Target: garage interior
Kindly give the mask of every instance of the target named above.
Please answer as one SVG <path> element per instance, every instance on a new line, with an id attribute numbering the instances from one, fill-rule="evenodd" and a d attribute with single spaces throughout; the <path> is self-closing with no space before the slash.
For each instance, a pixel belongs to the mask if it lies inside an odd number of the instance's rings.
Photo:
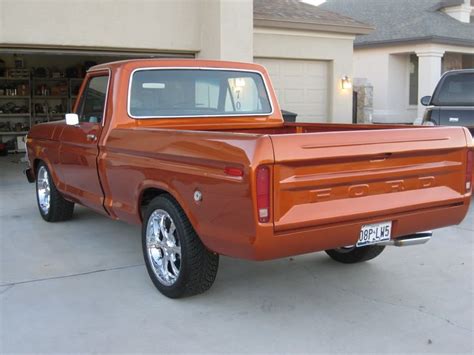
<path id="1" fill-rule="evenodd" d="M 25 151 L 25 137 L 32 126 L 39 123 L 64 119 L 65 113 L 71 112 L 81 84 L 87 70 L 93 65 L 120 60 L 138 58 L 193 58 L 193 55 L 185 54 L 161 53 L 108 52 L 94 51 L 78 51 L 56 50 L 52 49 L 44 50 L 0 49 L 0 155 Z"/>

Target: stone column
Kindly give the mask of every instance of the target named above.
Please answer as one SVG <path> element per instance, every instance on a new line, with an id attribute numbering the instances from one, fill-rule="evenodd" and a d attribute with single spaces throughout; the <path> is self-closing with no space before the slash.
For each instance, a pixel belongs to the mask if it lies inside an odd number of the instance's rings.
<path id="1" fill-rule="evenodd" d="M 432 95 L 433 91 L 436 86 L 441 75 L 442 64 L 441 60 L 444 54 L 444 51 L 418 51 L 416 53 L 419 59 L 418 66 L 418 100 L 420 100 L 423 96 Z M 425 110 L 425 107 L 418 101 L 418 117 L 422 117 Z"/>
<path id="2" fill-rule="evenodd" d="M 373 86 L 369 83 L 367 79 L 363 78 L 354 78 L 354 84 L 353 89 L 357 94 L 357 123 L 364 123 L 362 124 L 372 123 L 373 109 Z"/>

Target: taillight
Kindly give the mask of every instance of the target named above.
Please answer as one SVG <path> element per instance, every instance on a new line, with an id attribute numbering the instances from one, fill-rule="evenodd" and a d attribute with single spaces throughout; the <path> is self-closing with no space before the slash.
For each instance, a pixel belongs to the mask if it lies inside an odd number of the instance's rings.
<path id="1" fill-rule="evenodd" d="M 466 165 L 466 177 L 465 184 L 466 192 L 470 191 L 472 187 L 472 183 L 473 163 L 474 165 L 473 156 L 473 152 L 472 150 L 468 150 L 467 154 Z"/>
<path id="2" fill-rule="evenodd" d="M 256 171 L 256 183 L 257 203 L 257 207 L 258 219 L 260 223 L 267 223 L 270 219 L 270 169 L 266 166 L 259 166 Z"/>

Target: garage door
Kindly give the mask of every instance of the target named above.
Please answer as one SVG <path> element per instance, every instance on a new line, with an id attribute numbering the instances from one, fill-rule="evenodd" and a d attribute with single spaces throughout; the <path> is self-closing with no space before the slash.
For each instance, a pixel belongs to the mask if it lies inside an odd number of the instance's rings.
<path id="1" fill-rule="evenodd" d="M 269 72 L 278 97 L 281 109 L 291 111 L 298 114 L 297 121 L 304 122 L 328 122 L 328 62 L 322 61 L 254 58 L 255 62 L 265 66 Z"/>

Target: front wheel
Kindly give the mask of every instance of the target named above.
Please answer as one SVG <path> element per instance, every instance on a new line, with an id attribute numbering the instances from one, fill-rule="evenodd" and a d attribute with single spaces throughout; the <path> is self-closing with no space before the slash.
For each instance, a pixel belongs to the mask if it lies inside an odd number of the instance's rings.
<path id="1" fill-rule="evenodd" d="M 356 246 L 338 248 L 336 249 L 326 250 L 326 252 L 332 259 L 342 263 L 349 264 L 361 262 L 370 260 L 376 257 L 381 254 L 385 247 L 386 246 L 374 245 L 368 245 L 370 246 L 358 247 L 354 247 Z"/>
<path id="2" fill-rule="evenodd" d="M 142 229 L 142 245 L 145 262 L 148 273 L 156 288 L 164 295 L 171 298 L 177 298 L 195 295 L 206 291 L 213 285 L 217 272 L 219 259 L 218 255 L 207 250 L 200 240 L 179 204 L 170 195 L 162 195 L 153 199 L 147 207 Z"/>
<path id="3" fill-rule="evenodd" d="M 36 176 L 36 194 L 39 211 L 42 217 L 45 221 L 52 222 L 62 221 L 70 219 L 72 217 L 75 203 L 65 200 L 61 194 L 57 189 L 54 183 L 49 170 L 45 163 L 41 162 L 37 167 Z"/>

